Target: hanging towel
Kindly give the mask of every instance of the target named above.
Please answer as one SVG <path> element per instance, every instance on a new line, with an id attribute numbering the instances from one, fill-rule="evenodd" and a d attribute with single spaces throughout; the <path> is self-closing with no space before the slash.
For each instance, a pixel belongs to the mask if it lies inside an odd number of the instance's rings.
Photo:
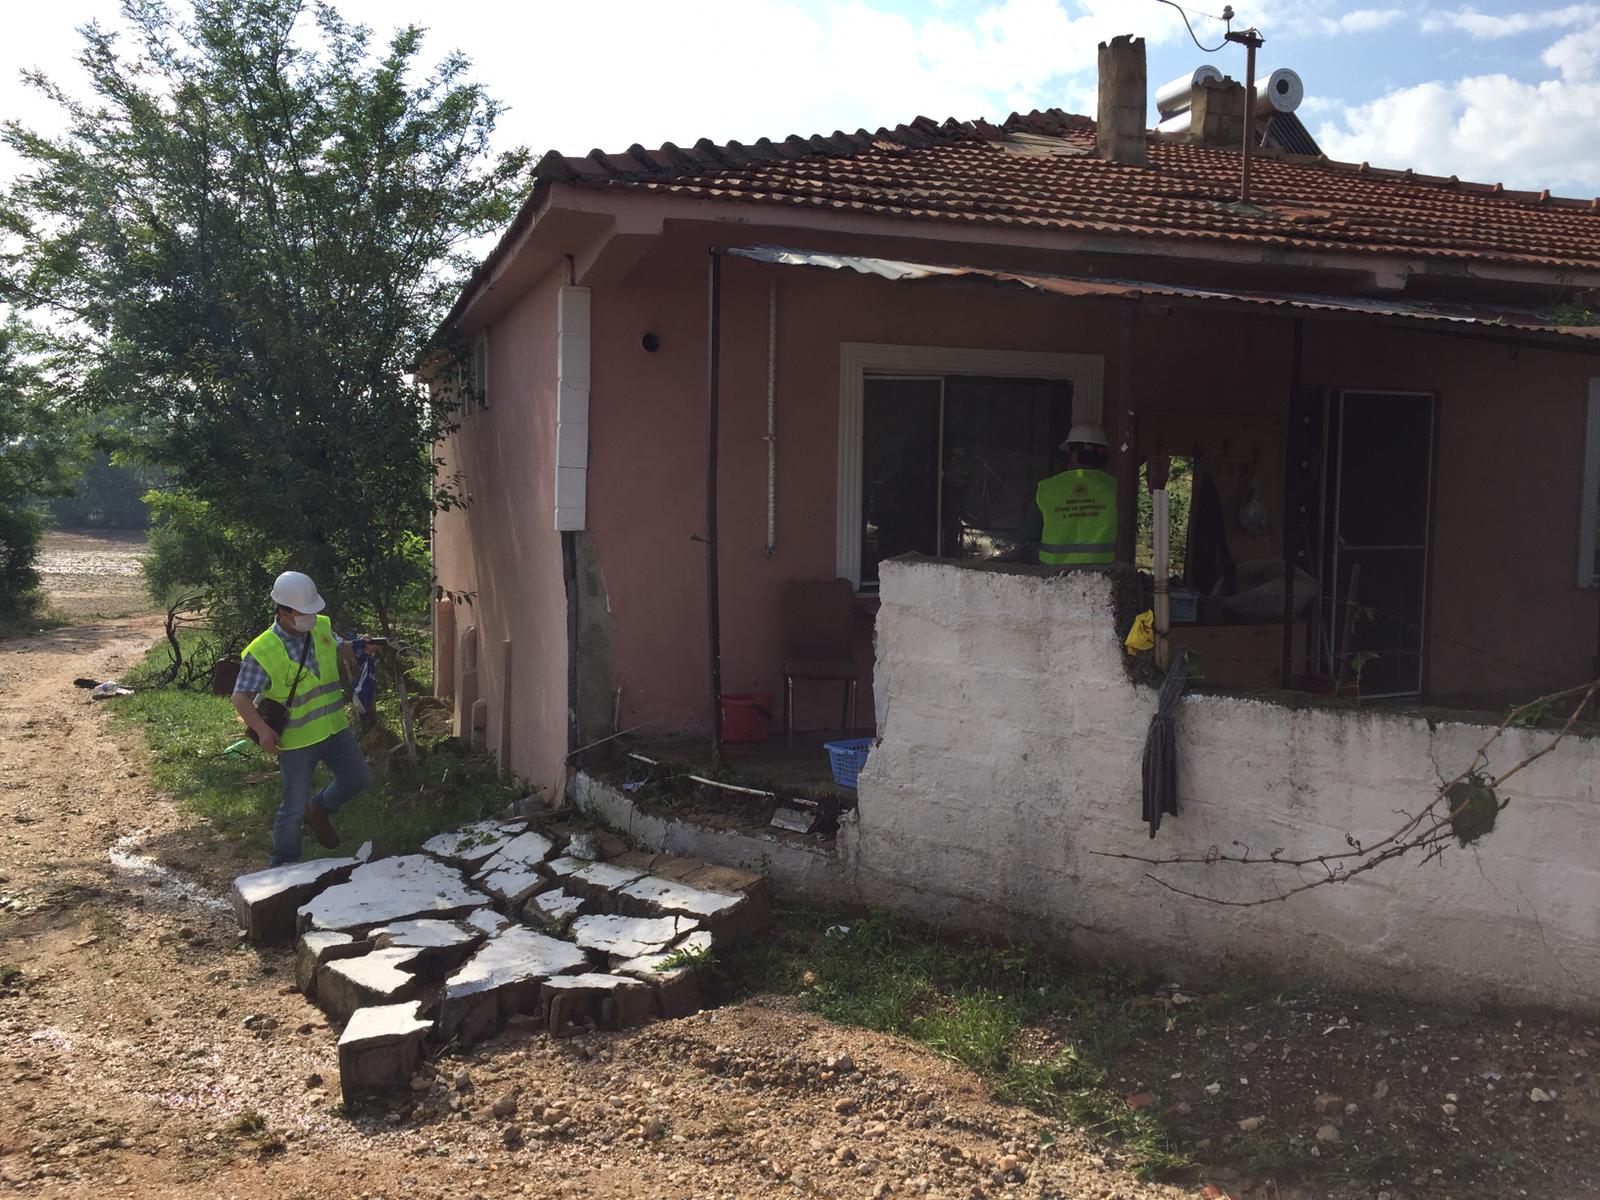
<path id="1" fill-rule="evenodd" d="M 1177 754 L 1175 720 L 1179 699 L 1186 683 L 1188 669 L 1181 655 L 1170 669 L 1159 690 L 1157 709 L 1150 722 L 1142 763 L 1143 803 L 1142 819 L 1148 824 L 1150 839 L 1155 837 L 1164 814 L 1177 816 Z"/>

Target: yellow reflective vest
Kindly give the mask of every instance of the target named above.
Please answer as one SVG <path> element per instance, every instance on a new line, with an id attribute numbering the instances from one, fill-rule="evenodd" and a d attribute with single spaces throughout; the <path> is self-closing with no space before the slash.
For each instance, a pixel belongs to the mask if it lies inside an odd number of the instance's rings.
<path id="1" fill-rule="evenodd" d="M 1117 527 L 1116 482 L 1112 476 L 1098 469 L 1067 470 L 1037 484 L 1036 503 L 1043 516 L 1043 530 L 1039 551 L 1039 561 L 1046 565 L 1106 565 L 1114 562 Z"/>
<path id="2" fill-rule="evenodd" d="M 329 618 L 318 615 L 312 635 L 314 644 L 301 673 L 298 645 L 292 658 L 279 634 L 270 627 L 250 643 L 246 651 L 270 675 L 270 685 L 261 694 L 280 703 L 287 703 L 291 687 L 299 676 L 287 722 L 280 735 L 280 745 L 285 751 L 318 744 L 348 727 L 343 686 L 340 677 L 336 643 Z"/>

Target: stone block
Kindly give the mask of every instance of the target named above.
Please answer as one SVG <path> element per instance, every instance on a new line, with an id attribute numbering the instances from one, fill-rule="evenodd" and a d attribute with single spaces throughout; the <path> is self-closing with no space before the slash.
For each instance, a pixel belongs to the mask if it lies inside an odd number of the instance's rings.
<path id="1" fill-rule="evenodd" d="M 510 861 L 497 866 L 491 864 L 473 878 L 474 885 L 488 894 L 504 911 L 511 912 L 524 903 L 533 895 L 554 885 L 554 881 L 540 871 L 537 865 Z"/>
<path id="2" fill-rule="evenodd" d="M 372 945 L 377 949 L 408 948 L 416 950 L 411 969 L 427 978 L 437 978 L 456 969 L 488 935 L 486 931 L 459 921 L 420 919 L 398 922 L 372 930 L 369 935 Z"/>
<path id="3" fill-rule="evenodd" d="M 295 979 L 298 990 L 308 998 L 315 998 L 317 970 L 326 962 L 366 954 L 374 948 L 372 942 L 345 933 L 329 931 L 313 931 L 302 935 L 297 945 L 295 961 Z"/>
<path id="4" fill-rule="evenodd" d="M 446 980 L 439 1007 L 440 1037 L 466 1043 L 496 1032 L 512 1015 L 539 1011 L 541 985 L 553 976 L 586 970 L 591 964 L 588 956 L 578 947 L 513 924 L 490 938 L 456 973 Z"/>
<path id="5" fill-rule="evenodd" d="M 662 855 L 646 850 L 629 850 L 609 860 L 614 866 L 635 869 L 646 874 L 653 873 L 653 863 Z"/>
<path id="6" fill-rule="evenodd" d="M 551 857 L 555 849 L 555 843 L 547 836 L 536 831 L 528 831 L 518 835 L 507 842 L 494 854 L 484 861 L 479 869 L 479 873 L 500 869 L 512 864 L 531 866 L 543 863 Z"/>
<path id="7" fill-rule="evenodd" d="M 617 1030 L 642 1024 L 649 1015 L 652 1002 L 652 990 L 638 979 L 617 974 L 586 973 L 553 978 L 546 981 L 540 989 L 547 1031 L 557 1037 L 568 1025 L 588 1021 L 603 1029 Z"/>
<path id="8" fill-rule="evenodd" d="M 583 897 L 571 895 L 559 887 L 535 895 L 528 900 L 523 910 L 524 919 L 557 934 L 564 934 L 573 920 L 583 912 L 592 903 Z"/>
<path id="9" fill-rule="evenodd" d="M 576 917 L 570 928 L 569 935 L 582 948 L 615 958 L 628 959 L 665 952 L 698 927 L 692 919 L 677 916 L 639 917 L 619 915 L 588 915 Z"/>
<path id="10" fill-rule="evenodd" d="M 324 963 L 316 973 L 316 995 L 318 1004 L 336 1021 L 346 1020 L 359 1008 L 396 1004 L 414 998 L 423 985 L 420 976 L 409 968 L 420 952 L 409 948 L 372 950 L 369 954 Z"/>
<path id="11" fill-rule="evenodd" d="M 485 907 L 474 912 L 464 919 L 464 924 L 491 936 L 511 926 L 515 923 L 504 915 L 491 908 Z"/>
<path id="12" fill-rule="evenodd" d="M 743 896 L 746 903 L 740 914 L 737 929 L 730 931 L 734 937 L 749 937 L 773 924 L 772 905 L 772 887 L 769 879 L 763 875 L 730 867 L 707 865 L 683 877 L 682 882 L 693 887 Z"/>
<path id="13" fill-rule="evenodd" d="M 235 878 L 232 890 L 233 905 L 240 926 L 249 941 L 257 943 L 292 937 L 296 930 L 296 912 L 301 906 L 324 890 L 347 879 L 359 864 L 355 858 L 331 858 L 312 860 L 269 868 Z"/>
<path id="14" fill-rule="evenodd" d="M 631 868 L 618 867 L 606 862 L 587 862 L 561 875 L 561 885 L 568 894 L 581 896 L 595 901 L 603 908 L 610 909 L 614 903 L 613 897 L 616 892 L 643 877 L 643 873 Z"/>
<path id="15" fill-rule="evenodd" d="M 616 962 L 612 969 L 613 973 L 634 977 L 653 989 L 655 1013 L 666 1019 L 676 1019 L 690 1015 L 702 1008 L 703 996 L 698 972 L 686 965 L 672 966 L 673 956 L 669 954 L 656 954 Z"/>
<path id="16" fill-rule="evenodd" d="M 746 905 L 745 897 L 696 888 L 683 883 L 657 876 L 646 876 L 618 890 L 615 894 L 615 906 L 619 912 L 632 915 L 680 915 L 692 918 L 703 928 L 710 930 L 721 940 L 734 940 L 744 933 L 743 911 Z"/>
<path id="17" fill-rule="evenodd" d="M 347 1103 L 362 1092 L 373 1089 L 408 1087 L 420 1062 L 424 1039 L 433 1024 L 420 1016 L 421 1002 L 411 1001 L 391 1005 L 363 1007 L 353 1013 L 338 1042 L 338 1057 L 342 1097 Z"/>
<path id="18" fill-rule="evenodd" d="M 437 835 L 424 843 L 421 849 L 426 853 L 468 872 L 479 870 L 490 859 L 526 829 L 526 821 L 518 819 L 510 820 L 495 819 L 477 822 L 456 830 Z"/>
<path id="19" fill-rule="evenodd" d="M 344 882 L 334 885 L 300 906 L 297 916 L 301 929 L 323 929 L 352 932 L 419 918 L 449 919 L 467 916 L 490 903 L 488 897 L 470 888 L 458 870 L 427 855 L 406 855 L 357 865 Z"/>

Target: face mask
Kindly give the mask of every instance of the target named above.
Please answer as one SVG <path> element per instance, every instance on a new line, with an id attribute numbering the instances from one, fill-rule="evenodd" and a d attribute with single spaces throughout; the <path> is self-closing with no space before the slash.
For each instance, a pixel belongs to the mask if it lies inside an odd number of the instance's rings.
<path id="1" fill-rule="evenodd" d="M 304 634 L 312 632 L 315 628 L 316 618 L 314 614 L 297 614 L 290 619 L 289 626 L 292 631 Z"/>

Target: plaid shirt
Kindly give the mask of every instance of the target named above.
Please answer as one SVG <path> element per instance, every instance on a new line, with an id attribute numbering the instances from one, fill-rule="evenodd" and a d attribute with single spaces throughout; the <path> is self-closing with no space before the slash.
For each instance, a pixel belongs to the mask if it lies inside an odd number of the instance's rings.
<path id="1" fill-rule="evenodd" d="M 252 655 L 244 654 L 234 689 L 234 694 L 243 693 L 258 694 L 266 690 L 271 682 L 270 674 Z M 305 636 L 287 631 L 275 620 L 272 630 L 283 642 L 292 664 L 298 667 Z M 306 662 L 306 672 L 320 674 L 316 648 L 314 642 Z M 343 639 L 335 635 L 336 647 L 343 645 Z"/>

